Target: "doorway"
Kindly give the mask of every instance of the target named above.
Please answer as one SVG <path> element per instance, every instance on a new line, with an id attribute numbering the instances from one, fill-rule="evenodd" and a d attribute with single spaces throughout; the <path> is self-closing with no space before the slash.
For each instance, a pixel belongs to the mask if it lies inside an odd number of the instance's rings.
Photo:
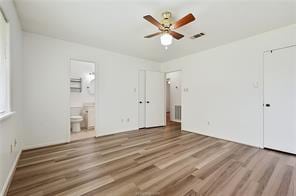
<path id="1" fill-rule="evenodd" d="M 172 72 L 166 73 L 166 124 L 167 126 L 172 125 L 180 125 L 182 120 L 182 99 L 181 101 L 182 90 L 181 75 L 181 71 L 176 71 Z"/>
<path id="2" fill-rule="evenodd" d="M 96 106 L 95 102 L 96 94 L 96 85 L 95 63 L 81 60 L 75 60 L 71 59 L 70 62 L 70 98 L 70 121 L 71 125 L 69 131 L 71 136 L 69 141 L 79 140 L 96 136 L 95 126 Z"/>
<path id="3" fill-rule="evenodd" d="M 264 147 L 285 152 L 296 154 L 296 46 L 289 47 L 268 51 L 264 53 L 264 117 Z"/>

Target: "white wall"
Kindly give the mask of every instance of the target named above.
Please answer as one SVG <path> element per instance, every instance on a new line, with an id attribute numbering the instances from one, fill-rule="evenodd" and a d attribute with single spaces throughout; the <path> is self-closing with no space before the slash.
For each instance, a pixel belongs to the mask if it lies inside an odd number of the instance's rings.
<path id="1" fill-rule="evenodd" d="M 10 25 L 10 52 L 11 74 L 11 95 L 12 97 L 11 102 L 12 110 L 16 112 L 14 115 L 6 119 L 0 121 L 0 195 L 4 194 L 4 190 L 6 187 L 8 182 L 8 178 L 12 171 L 13 166 L 22 146 L 22 140 L 23 126 L 22 119 L 23 115 L 22 100 L 23 88 L 22 84 L 23 80 L 22 72 L 23 72 L 22 60 L 23 56 L 22 51 L 23 48 L 22 43 L 22 33 L 18 18 L 14 7 L 12 1 L 8 0 L 0 0 L 0 5 L 9 21 Z M 13 144 L 15 139 L 18 141 L 16 147 L 13 147 L 13 153 L 10 152 L 10 145 Z"/>
<path id="2" fill-rule="evenodd" d="M 263 66 L 263 51 L 270 49 L 296 44 L 296 25 L 292 25 L 284 28 L 279 29 L 225 45 L 202 52 L 167 62 L 162 66 L 162 70 L 166 72 L 182 69 L 182 83 L 183 87 L 182 94 L 182 128 L 186 130 L 225 139 L 262 147 L 263 141 L 263 131 L 262 110 L 263 98 L 262 91 L 263 86 L 262 82 Z"/>
<path id="3" fill-rule="evenodd" d="M 70 106 L 73 107 L 83 107 L 84 103 L 94 103 L 95 101 L 95 94 L 91 93 L 89 93 L 88 87 L 90 83 L 89 78 L 89 73 L 94 73 L 95 71 L 95 65 L 94 63 L 79 61 L 75 60 L 71 60 L 71 66 L 70 64 L 71 70 L 71 74 L 69 79 L 72 78 L 81 78 L 82 91 L 80 92 L 75 91 L 75 92 L 72 91 L 70 95 L 71 96 L 70 101 Z"/>
<path id="4" fill-rule="evenodd" d="M 181 81 L 181 72 L 179 71 L 175 71 L 177 72 L 173 72 L 167 73 L 166 78 L 170 80 L 170 87 L 169 91 L 170 95 L 169 94 L 170 106 L 170 120 L 179 122 L 180 120 L 175 119 L 175 106 L 177 105 L 181 105 L 181 88 L 182 90 Z"/>
<path id="5" fill-rule="evenodd" d="M 149 61 L 110 52 L 78 44 L 72 43 L 34 34 L 24 33 L 24 73 L 26 79 L 24 83 L 26 91 L 24 92 L 25 100 L 24 108 L 26 112 L 24 119 L 26 132 L 25 143 L 27 148 L 68 141 L 70 128 L 69 115 L 70 94 L 69 87 L 70 59 L 79 59 L 96 63 L 97 77 L 96 83 L 97 97 L 97 109 L 96 113 L 97 131 L 97 135 L 103 135 L 128 130 L 138 129 L 138 105 L 137 101 L 138 97 L 137 89 L 138 85 L 138 69 L 159 70 L 159 64 Z"/>

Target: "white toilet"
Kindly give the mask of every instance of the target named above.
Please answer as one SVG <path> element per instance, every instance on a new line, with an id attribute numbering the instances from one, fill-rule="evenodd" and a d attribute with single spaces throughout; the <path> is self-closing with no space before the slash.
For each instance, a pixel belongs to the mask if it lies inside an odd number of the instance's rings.
<path id="1" fill-rule="evenodd" d="M 71 126 L 72 132 L 80 132 L 81 130 L 81 123 L 83 119 L 82 116 L 72 116 L 70 117 L 71 121 Z"/>
<path id="2" fill-rule="evenodd" d="M 83 117 L 81 115 L 80 117 L 81 111 L 81 107 L 71 107 L 71 114 L 70 118 L 71 124 L 71 128 L 72 132 L 80 132 L 81 130 L 81 122 L 83 121 Z"/>

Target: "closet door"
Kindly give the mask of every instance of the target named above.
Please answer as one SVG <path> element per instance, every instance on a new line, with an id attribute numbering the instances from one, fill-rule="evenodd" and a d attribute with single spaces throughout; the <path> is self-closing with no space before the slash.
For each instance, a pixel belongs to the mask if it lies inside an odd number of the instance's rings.
<path id="1" fill-rule="evenodd" d="M 287 152 L 296 153 L 296 47 L 291 47 L 289 48 L 275 50 L 271 52 L 265 53 L 264 58 L 264 147 Z"/>
<path id="2" fill-rule="evenodd" d="M 158 72 L 146 71 L 146 123 L 146 127 L 150 127 L 163 126 L 165 125 L 165 80 L 164 73 Z"/>
<path id="3" fill-rule="evenodd" d="M 145 91 L 146 85 L 145 87 L 146 83 L 145 73 L 146 75 L 145 71 L 141 70 L 140 72 L 139 70 L 138 80 L 139 78 L 138 97 L 138 108 L 139 116 L 138 123 L 139 123 L 138 127 L 140 128 L 144 128 L 145 126 L 145 121 L 146 121 L 145 117 L 146 113 L 145 108 L 146 103 L 145 98 Z"/>

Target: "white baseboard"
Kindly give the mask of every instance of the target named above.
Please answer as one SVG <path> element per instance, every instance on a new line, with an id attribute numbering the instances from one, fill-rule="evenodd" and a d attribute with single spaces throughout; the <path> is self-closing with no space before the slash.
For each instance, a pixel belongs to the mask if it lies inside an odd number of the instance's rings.
<path id="1" fill-rule="evenodd" d="M 68 141 L 64 140 L 62 141 L 55 142 L 51 142 L 40 144 L 32 145 L 28 145 L 23 148 L 23 150 L 30 150 L 38 148 L 47 147 L 55 145 L 57 145 L 69 143 Z"/>
<path id="2" fill-rule="evenodd" d="M 181 120 L 178 120 L 174 119 L 170 121 L 175 122 L 181 123 Z"/>
<path id="3" fill-rule="evenodd" d="M 17 155 L 12 165 L 12 167 L 11 167 L 8 175 L 2 189 L 0 195 L 5 196 L 7 193 L 9 187 L 11 183 L 14 173 L 15 172 L 18 161 L 22 152 L 21 148 Z"/>
<path id="4" fill-rule="evenodd" d="M 191 131 L 187 129 L 183 129 L 181 130 L 185 131 L 198 134 L 211 137 L 214 138 L 223 140 L 232 142 L 241 144 L 257 148 L 263 148 L 262 146 L 248 143 L 240 141 L 230 138 L 222 137 L 218 137 L 214 135 L 210 134 L 207 134 L 201 131 Z"/>
<path id="5" fill-rule="evenodd" d="M 101 133 L 97 134 L 99 133 L 96 133 L 96 137 L 111 135 L 113 134 L 126 132 L 135 130 L 139 130 L 139 128 L 135 127 L 137 128 L 132 128 L 119 130 L 115 131 L 98 131 Z"/>

